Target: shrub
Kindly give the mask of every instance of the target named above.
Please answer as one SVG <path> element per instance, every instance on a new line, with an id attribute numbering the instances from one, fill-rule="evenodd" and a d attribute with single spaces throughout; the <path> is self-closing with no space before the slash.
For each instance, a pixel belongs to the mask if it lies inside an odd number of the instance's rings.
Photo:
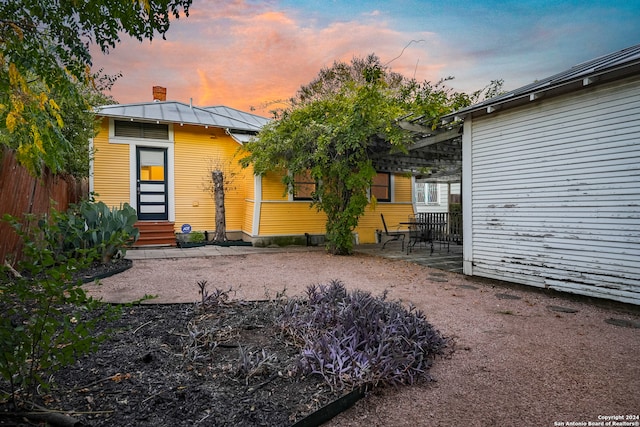
<path id="1" fill-rule="evenodd" d="M 0 324 L 0 374 L 10 385 L 10 397 L 16 406 L 20 400 L 32 396 L 37 386 L 47 387 L 49 374 L 62 366 L 71 364 L 81 355 L 92 351 L 108 336 L 92 334 L 93 329 L 99 322 L 117 315 L 117 309 L 103 305 L 85 294 L 80 279 L 74 280 L 74 275 L 94 261 L 99 256 L 95 248 L 76 248 L 70 251 L 65 249 L 70 242 L 78 237 L 77 233 L 64 234 L 69 228 L 76 229 L 76 219 L 71 214 L 55 212 L 49 217 L 36 218 L 28 215 L 24 224 L 14 218 L 5 216 L 23 240 L 25 260 L 19 264 L 21 275 L 10 276 L 5 266 L 0 267 Z M 28 222 L 39 227 L 27 227 Z M 95 312 L 100 307 L 100 314 Z"/>
<path id="2" fill-rule="evenodd" d="M 193 231 L 188 235 L 189 237 L 189 241 L 193 243 L 201 243 L 205 241 L 205 235 L 203 232 L 197 231 Z"/>
<path id="3" fill-rule="evenodd" d="M 367 292 L 359 291 L 348 293 L 340 281 L 332 281 L 328 286 L 310 286 L 307 290 L 307 299 L 293 298 L 286 303 L 279 321 L 282 328 L 302 349 L 300 364 L 302 372 L 320 374 L 334 389 L 353 388 L 365 384 L 387 384 L 391 385 L 410 384 L 421 378 L 428 378 L 428 371 L 433 357 L 441 353 L 447 342 L 426 320 L 423 314 L 412 307 L 405 309 L 400 303 L 387 301 L 386 294 L 376 298 Z"/>
<path id="4" fill-rule="evenodd" d="M 55 233 L 57 236 L 44 236 L 40 243 L 46 243 L 59 257 L 63 252 L 73 257 L 83 256 L 81 251 L 94 248 L 99 255 L 98 260 L 103 263 L 108 263 L 118 256 L 124 257 L 127 249 L 139 238 L 139 231 L 134 225 L 137 220 L 137 213 L 131 206 L 125 203 L 118 208 L 110 208 L 102 202 L 96 202 L 85 200 L 77 205 L 73 205 L 65 212 L 58 212 L 54 208 L 49 216 L 45 216 L 37 220 L 42 233 Z M 49 227 L 41 228 L 43 220 L 55 225 L 55 229 Z"/>
<path id="5" fill-rule="evenodd" d="M 100 258 L 103 263 L 109 263 L 117 255 L 124 256 L 127 247 L 133 244 L 139 237 L 139 231 L 134 225 L 137 220 L 137 213 L 130 205 L 126 203 L 118 208 L 110 208 L 102 202 L 83 201 L 78 207 L 79 213 L 86 223 L 86 228 L 83 236 L 84 242 L 87 246 L 96 248 L 100 254 Z"/>

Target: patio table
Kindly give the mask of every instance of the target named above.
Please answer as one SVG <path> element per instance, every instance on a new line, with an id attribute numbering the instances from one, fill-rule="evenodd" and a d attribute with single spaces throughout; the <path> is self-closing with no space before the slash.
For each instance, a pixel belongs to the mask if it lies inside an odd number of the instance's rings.
<path id="1" fill-rule="evenodd" d="M 411 253 L 411 249 L 417 244 L 424 243 L 428 243 L 430 247 L 430 254 L 433 254 L 434 250 L 434 240 L 444 237 L 439 235 L 446 229 L 447 221 L 408 221 L 406 222 L 400 222 L 400 225 L 406 225 L 409 229 L 409 241 L 407 245 L 407 254 Z"/>

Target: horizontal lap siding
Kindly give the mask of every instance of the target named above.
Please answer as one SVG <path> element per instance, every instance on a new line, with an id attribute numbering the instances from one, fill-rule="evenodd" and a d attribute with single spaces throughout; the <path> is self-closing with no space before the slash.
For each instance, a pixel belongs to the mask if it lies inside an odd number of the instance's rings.
<path id="1" fill-rule="evenodd" d="M 253 236 L 253 222 L 255 202 L 252 200 L 246 200 L 244 208 L 244 219 L 242 227 L 242 231 L 249 236 Z"/>
<path id="2" fill-rule="evenodd" d="M 384 232 L 383 222 L 382 224 L 381 214 L 383 215 L 389 231 L 408 231 L 408 226 L 399 224 L 402 222 L 407 222 L 413 213 L 413 208 L 411 204 L 385 203 L 378 203 L 374 210 L 371 205 L 366 208 L 364 215 L 360 218 L 358 226 L 356 230 L 359 236 L 360 244 L 376 243 L 376 230 Z"/>
<path id="3" fill-rule="evenodd" d="M 235 170 L 236 176 L 234 177 L 229 189 L 225 193 L 226 226 L 228 231 L 239 231 L 244 229 L 245 222 L 247 199 L 247 192 L 253 184 L 253 174 L 246 169 L 241 169 L 238 164 Z"/>
<path id="4" fill-rule="evenodd" d="M 412 203 L 413 192 L 412 183 L 410 178 L 398 175 L 394 175 L 393 194 L 393 202 L 400 203 Z"/>
<path id="5" fill-rule="evenodd" d="M 280 235 L 301 235 L 305 233 L 318 234 L 324 234 L 326 225 L 326 215 L 310 206 L 310 201 L 290 201 L 284 190 L 284 186 L 282 182 L 282 174 L 276 173 L 267 173 L 262 179 L 262 196 L 260 226 L 259 235 L 263 236 Z M 383 229 L 380 214 L 384 214 L 386 222 L 391 226 L 406 221 L 413 212 L 411 179 L 399 175 L 394 177 L 393 192 L 393 202 L 379 202 L 375 209 L 369 205 L 359 220 L 359 224 L 355 231 L 359 236 L 360 243 L 375 243 L 376 239 L 375 232 Z"/>
<path id="6" fill-rule="evenodd" d="M 640 164 L 640 82 L 628 81 L 617 85 L 588 89 L 577 95 L 553 99 L 472 122 L 472 160 L 473 274 L 537 286 L 640 304 Z"/>
<path id="7" fill-rule="evenodd" d="M 392 202 L 378 202 L 375 206 L 371 205 L 367 206 L 364 213 L 359 220 L 358 226 L 355 231 L 358 233 L 360 243 L 367 244 L 376 242 L 376 231 L 384 231 L 381 215 L 384 215 L 389 231 L 395 231 L 399 229 L 407 229 L 407 225 L 400 226 L 400 222 L 407 222 L 410 216 L 413 215 L 412 192 L 412 183 L 411 178 L 399 175 L 393 175 L 392 194 L 393 192 Z"/>
<path id="8" fill-rule="evenodd" d="M 325 230 L 326 217 L 324 213 L 318 211 L 307 202 L 300 201 L 294 202 L 269 202 L 265 201 L 262 205 L 261 210 L 260 228 L 259 233 L 261 236 L 284 235 L 303 235 L 304 233 L 319 234 L 324 234 Z"/>
<path id="9" fill-rule="evenodd" d="M 227 174 L 226 183 L 232 187 L 225 192 L 225 215 L 227 231 L 241 230 L 244 224 L 245 206 L 245 178 L 246 170 L 241 170 L 233 158 L 239 145 L 220 129 L 189 126 L 174 126 L 175 136 L 175 187 L 176 231 L 185 223 L 191 224 L 193 230 L 215 230 L 215 208 L 212 193 L 205 191 L 205 186 L 210 185 L 212 165 L 221 165 Z M 234 178 L 229 178 L 228 169 L 238 174 Z"/>
<path id="10" fill-rule="evenodd" d="M 309 202 L 262 202 L 259 234 L 263 236 L 274 235 L 301 235 L 305 233 L 318 234 L 325 234 L 326 215 L 309 206 Z M 385 204 L 379 203 L 374 211 L 368 206 L 364 215 L 360 217 L 358 226 L 355 231 L 359 236 L 360 243 L 375 243 L 375 230 L 383 230 L 381 213 L 385 216 L 385 220 L 391 231 L 395 231 L 399 223 L 407 221 L 412 212 L 412 204 Z"/>
<path id="11" fill-rule="evenodd" d="M 119 206 L 122 204 L 130 202 L 130 158 L 129 145 L 125 144 L 117 144 L 109 143 L 108 137 L 109 133 L 108 124 L 108 119 L 103 119 L 102 125 L 99 134 L 93 139 L 93 147 L 95 151 L 93 163 L 93 192 L 97 193 L 96 200 L 104 202 L 107 206 Z"/>
<path id="12" fill-rule="evenodd" d="M 301 235 L 305 233 L 318 234 L 324 234 L 325 230 L 326 216 L 311 206 L 309 201 L 290 201 L 282 180 L 283 172 L 269 172 L 262 177 L 262 201 L 260 211 L 259 236 Z"/>
<path id="13" fill-rule="evenodd" d="M 269 201 L 285 201 L 289 200 L 289 197 L 282 180 L 284 176 L 283 173 L 270 172 L 265 174 L 262 178 L 262 200 Z"/>

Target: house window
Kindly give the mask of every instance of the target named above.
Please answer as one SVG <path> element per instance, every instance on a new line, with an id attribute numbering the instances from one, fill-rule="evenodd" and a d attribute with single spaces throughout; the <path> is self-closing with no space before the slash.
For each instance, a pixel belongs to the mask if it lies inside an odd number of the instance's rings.
<path id="1" fill-rule="evenodd" d="M 316 183 L 314 179 L 313 179 L 309 170 L 295 174 L 293 184 L 294 189 L 293 196 L 293 200 L 313 200 L 313 194 L 316 190 Z"/>
<path id="2" fill-rule="evenodd" d="M 427 204 L 438 204 L 439 202 L 439 188 L 437 183 L 427 183 L 426 186 L 426 200 Z"/>
<path id="3" fill-rule="evenodd" d="M 416 199 L 416 203 L 423 204 L 425 203 L 425 185 L 423 184 L 417 184 L 415 185 Z"/>
<path id="4" fill-rule="evenodd" d="M 169 140 L 169 128 L 168 124 L 161 124 L 145 122 L 126 121 L 114 120 L 114 136 L 118 137 L 139 138 L 144 139 Z"/>
<path id="5" fill-rule="evenodd" d="M 378 202 L 391 202 L 391 187 L 390 180 L 391 182 L 391 177 L 390 173 L 378 173 L 373 179 L 371 187 L 371 196 L 375 197 Z"/>

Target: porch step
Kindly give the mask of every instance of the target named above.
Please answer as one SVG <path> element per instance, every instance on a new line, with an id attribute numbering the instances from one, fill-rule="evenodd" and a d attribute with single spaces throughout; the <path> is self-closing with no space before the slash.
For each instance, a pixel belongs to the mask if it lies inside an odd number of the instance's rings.
<path id="1" fill-rule="evenodd" d="M 140 236 L 138 240 L 134 245 L 134 247 L 163 245 L 176 246 L 176 240 L 173 222 L 165 221 L 138 221 L 133 225 L 138 228 L 140 232 Z"/>

